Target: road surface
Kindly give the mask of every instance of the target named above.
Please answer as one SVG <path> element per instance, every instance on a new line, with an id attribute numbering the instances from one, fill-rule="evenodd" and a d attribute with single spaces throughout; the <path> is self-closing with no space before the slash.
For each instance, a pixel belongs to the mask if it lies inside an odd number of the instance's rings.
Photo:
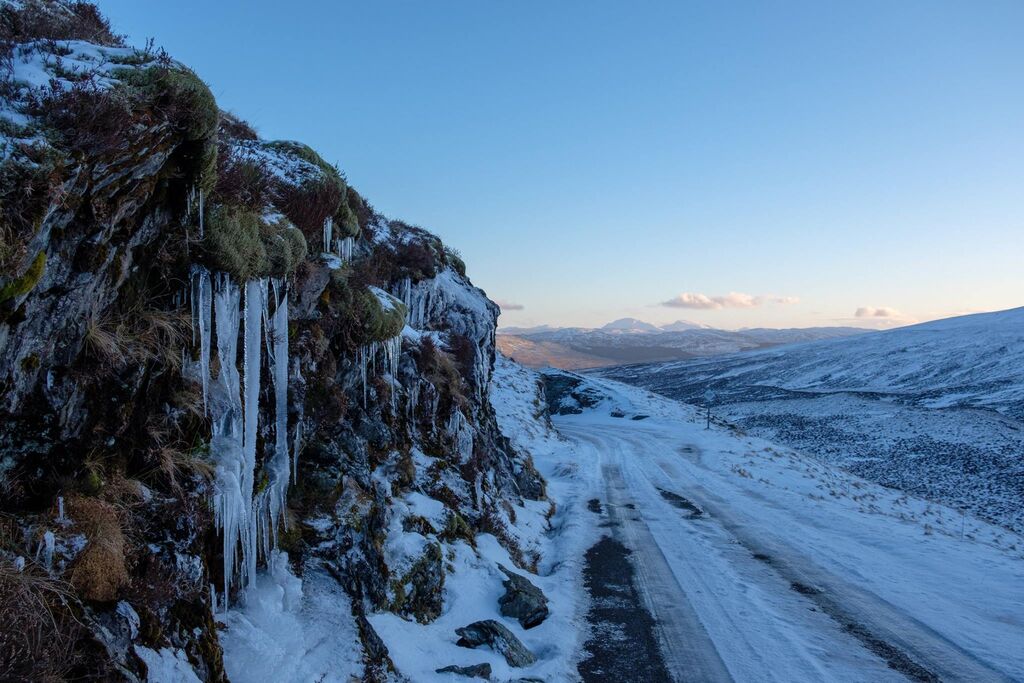
<path id="1" fill-rule="evenodd" d="M 660 420 L 599 419 L 572 416 L 555 419 L 558 431 L 574 442 L 581 461 L 600 472 L 605 490 L 598 492 L 599 510 L 610 538 L 628 549 L 634 590 L 631 594 L 638 619 L 649 614 L 668 680 L 689 681 L 1016 681 L 1013 668 L 993 655 L 999 644 L 975 648 L 974 634 L 956 632 L 957 611 L 950 614 L 950 623 L 941 620 L 942 605 L 932 604 L 913 609 L 914 596 L 898 593 L 900 582 L 869 574 L 872 565 L 886 567 L 900 580 L 911 581 L 922 594 L 953 601 L 961 598 L 945 589 L 957 576 L 942 573 L 942 546 L 918 548 L 913 536 L 906 552 L 886 532 L 884 516 L 866 515 L 863 526 L 856 515 L 817 513 L 815 496 L 796 496 L 778 481 L 762 479 L 736 465 L 724 472 L 725 454 L 741 463 L 747 443 L 729 434 L 698 434 L 694 425 L 668 430 Z M 591 639 L 591 660 L 637 657 L 642 645 L 621 637 Z M 1020 576 L 1019 567 L 1011 565 L 1004 582 L 1008 600 Z M 1010 642 L 1023 633 L 1018 619 L 999 634 Z M 714 467 L 705 462 L 704 451 L 716 449 Z M 587 672 L 581 665 L 584 680 L 603 680 Z M 839 490 L 846 480 L 829 484 Z M 811 477 L 807 472 L 783 475 Z"/>

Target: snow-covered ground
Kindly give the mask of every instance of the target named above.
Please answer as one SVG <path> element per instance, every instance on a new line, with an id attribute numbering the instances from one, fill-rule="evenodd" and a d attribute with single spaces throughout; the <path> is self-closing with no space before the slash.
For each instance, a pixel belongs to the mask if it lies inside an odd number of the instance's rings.
<path id="1" fill-rule="evenodd" d="M 320 681 L 324 683 L 344 683 L 359 678 L 363 671 L 362 654 L 349 599 L 336 580 L 319 567 L 308 564 L 301 580 L 292 573 L 286 554 L 275 551 L 268 571 L 259 575 L 251 588 L 246 591 L 244 604 L 216 617 L 226 624 L 220 636 L 224 649 L 224 668 L 232 681 Z"/>
<path id="2" fill-rule="evenodd" d="M 678 680 L 786 681 L 1024 680 L 1024 538 L 955 510 L 888 489 L 719 423 L 708 430 L 698 409 L 606 379 L 580 378 L 596 404 L 546 422 L 537 374 L 499 357 L 489 396 L 499 423 L 515 447 L 531 453 L 555 504 L 526 502 L 509 531 L 521 546 L 538 552 L 537 573 L 528 576 L 549 598 L 550 617 L 529 631 L 498 612 L 503 576 L 497 566 L 515 567 L 509 554 L 492 534 L 478 535 L 475 548 L 463 542 L 445 544 L 444 608 L 438 618 L 427 625 L 386 612 L 367 615 L 388 648 L 400 676 L 412 681 L 462 681 L 460 675 L 435 673 L 441 666 L 491 664 L 493 680 L 576 681 L 589 638 L 605 638 L 628 650 L 631 644 L 587 621 L 591 604 L 584 582 L 587 550 L 606 534 L 627 545 L 644 608 L 651 613 L 667 671 Z M 234 680 L 277 680 L 346 680 L 361 673 L 355 625 L 347 598 L 309 566 L 301 583 L 285 569 L 261 576 L 245 607 L 227 615 L 225 667 Z M 496 651 L 458 647 L 455 629 L 485 618 L 504 623 L 539 659 L 529 667 L 511 668 Z M 402 532 L 399 523 L 384 552 L 417 556 L 416 534 Z M 437 511 L 431 499 L 413 493 L 395 504 L 429 520 Z"/>
<path id="3" fill-rule="evenodd" d="M 788 446 L 881 484 L 956 507 L 1020 532 L 1024 529 L 1024 363 L 1024 307 L 1001 312 L 964 316 L 883 332 L 685 362 L 612 368 L 600 371 L 600 375 L 635 384 L 679 400 L 702 405 L 706 390 L 714 390 L 714 412 L 754 435 Z"/>
<path id="4" fill-rule="evenodd" d="M 696 639 L 710 642 L 734 681 L 904 680 L 1021 680 L 1024 673 L 1024 538 L 949 508 L 893 491 L 757 438 L 747 437 L 719 424 L 706 431 L 702 414 L 693 408 L 613 381 L 586 381 L 603 399 L 593 408 L 555 418 L 556 428 L 573 442 L 577 460 L 576 480 L 593 486 L 600 500 L 631 511 L 619 517 L 624 538 L 637 544 L 632 559 L 642 580 L 655 580 L 658 592 L 653 607 L 670 670 L 685 670 L 685 661 L 672 666 L 680 642 Z M 703 513 L 695 517 L 687 505 L 697 506 Z M 679 613 L 692 610 L 695 620 Z"/>
<path id="5" fill-rule="evenodd" d="M 467 666 L 487 662 L 492 667 L 494 681 L 532 677 L 551 682 L 576 680 L 576 666 L 586 631 L 583 620 L 586 609 L 581 579 L 584 552 L 599 536 L 595 521 L 585 510 L 586 500 L 597 483 L 595 471 L 578 467 L 575 448 L 551 429 L 543 418 L 544 404 L 537 385 L 537 375 L 499 356 L 491 385 L 491 400 L 501 428 L 516 447 L 532 454 L 536 466 L 548 482 L 548 493 L 555 506 L 552 516 L 550 503 L 528 501 L 516 510 L 516 524 L 508 530 L 522 547 L 536 550 L 540 556 L 536 575 L 517 570 L 508 553 L 490 533 L 477 536 L 475 549 L 462 542 L 451 544 L 452 553 L 448 556 L 443 613 L 431 624 L 421 624 L 387 612 L 370 615 L 370 621 L 387 646 L 398 671 L 412 681 L 467 681 L 456 674 L 438 674 L 435 670 L 450 665 Z M 507 626 L 538 658 L 536 665 L 511 669 L 500 654 L 487 649 L 468 649 L 457 646 L 455 629 L 482 619 L 494 619 Z M 498 601 L 504 591 L 499 563 L 526 576 L 549 598 L 550 616 L 540 625 L 525 631 L 516 620 L 500 615 Z"/>

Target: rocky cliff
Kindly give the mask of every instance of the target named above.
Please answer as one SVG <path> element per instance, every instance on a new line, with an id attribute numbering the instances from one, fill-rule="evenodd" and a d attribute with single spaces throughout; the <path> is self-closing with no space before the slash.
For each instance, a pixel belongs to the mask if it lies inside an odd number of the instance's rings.
<path id="1" fill-rule="evenodd" d="M 256 581 L 275 572 L 341 589 L 349 602 L 365 679 L 386 679 L 395 672 L 365 613 L 387 611 L 425 623 L 440 614 L 449 548 L 486 532 L 498 538 L 522 569 L 537 561 L 510 530 L 523 499 L 544 499 L 544 484 L 529 459 L 502 436 L 486 394 L 494 362 L 497 307 L 469 282 L 459 256 L 426 231 L 382 216 L 312 149 L 298 142 L 261 140 L 246 122 L 220 111 L 208 88 L 193 72 L 160 50 L 128 48 L 90 3 L 0 1 L 3 70 L 0 85 L 0 627 L 0 679 L 11 680 L 78 678 L 139 680 L 169 671 L 180 680 L 225 680 L 222 638 Z"/>

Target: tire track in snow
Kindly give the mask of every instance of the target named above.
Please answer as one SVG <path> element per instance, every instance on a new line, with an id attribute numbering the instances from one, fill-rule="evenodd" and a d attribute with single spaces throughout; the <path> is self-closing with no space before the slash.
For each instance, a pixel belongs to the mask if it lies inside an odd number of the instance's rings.
<path id="1" fill-rule="evenodd" d="M 812 602 L 867 649 L 888 663 L 891 668 L 914 681 L 1004 682 L 1013 680 L 877 595 L 842 580 L 767 534 L 733 518 L 727 503 L 708 491 L 692 472 L 682 476 L 672 464 L 658 462 L 659 471 L 648 468 L 636 468 L 658 491 L 667 490 L 665 484 L 659 485 L 655 477 L 670 482 L 669 486 L 682 488 L 690 499 L 694 500 L 756 560 L 768 566 L 787 582 L 793 590 Z M 645 455 L 651 447 L 650 435 L 628 433 L 623 429 L 611 437 L 621 441 L 639 456 Z M 696 458 L 686 457 L 691 462 L 700 463 L 700 449 L 693 444 L 682 447 L 685 454 L 696 453 Z M 636 464 L 646 459 L 639 457 Z"/>
<path id="2" fill-rule="evenodd" d="M 683 588 L 678 582 L 657 542 L 644 521 L 632 508 L 632 502 L 620 467 L 615 464 L 604 464 L 602 470 L 606 484 L 607 508 L 613 534 L 634 552 L 629 556 L 637 576 L 637 587 L 647 609 L 656 619 L 656 631 L 664 660 L 673 680 L 680 683 L 697 682 L 705 683 L 727 682 L 732 680 L 714 644 L 708 635 Z"/>

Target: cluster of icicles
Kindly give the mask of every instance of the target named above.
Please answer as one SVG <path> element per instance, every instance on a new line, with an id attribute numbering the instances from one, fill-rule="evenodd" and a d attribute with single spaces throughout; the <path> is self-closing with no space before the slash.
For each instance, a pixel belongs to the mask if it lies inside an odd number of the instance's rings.
<path id="1" fill-rule="evenodd" d="M 258 551 L 267 557 L 276 543 L 277 527 L 283 513 L 286 491 L 296 464 L 290 461 L 287 433 L 288 391 L 288 297 L 284 280 L 253 279 L 239 286 L 226 273 L 212 273 L 198 264 L 192 268 L 191 289 L 193 324 L 199 347 L 198 369 L 203 387 L 204 406 L 213 421 L 210 448 L 216 464 L 213 504 L 216 523 L 223 536 L 224 579 L 224 607 L 236 579 L 247 588 L 255 578 Z M 275 416 L 273 450 L 264 467 L 266 482 L 258 490 L 255 482 L 261 369 L 264 347 L 273 380 Z M 210 369 L 214 332 L 219 369 L 216 379 L 211 376 Z M 240 330 L 242 341 L 242 373 L 240 377 L 238 362 Z"/>
<path id="2" fill-rule="evenodd" d="M 324 221 L 323 230 L 323 245 L 324 253 L 338 257 L 343 264 L 351 261 L 353 257 L 354 245 L 354 240 L 351 236 L 335 240 L 333 236 L 333 218 L 329 217 Z"/>
<path id="3" fill-rule="evenodd" d="M 384 368 L 388 374 L 391 390 L 391 402 L 393 412 L 397 406 L 398 370 L 401 350 L 402 334 L 400 333 L 394 337 L 381 341 L 375 341 L 362 346 L 357 350 L 356 361 L 359 368 L 363 391 L 363 407 L 367 407 L 368 393 L 368 381 L 369 377 L 376 374 L 378 356 L 383 355 Z"/>
<path id="4" fill-rule="evenodd" d="M 238 285 L 225 273 L 212 273 L 197 264 L 191 272 L 191 301 L 194 335 L 199 348 L 198 372 L 202 385 L 204 407 L 212 421 L 211 452 L 217 466 L 213 502 L 215 521 L 223 537 L 223 606 L 226 610 L 231 589 L 236 583 L 247 588 L 255 580 L 258 555 L 268 557 L 276 544 L 277 526 L 283 518 L 287 486 L 295 476 L 301 424 L 297 424 L 290 458 L 288 438 L 288 298 L 286 281 L 275 279 L 254 279 Z M 391 384 L 392 411 L 397 410 L 398 371 L 402 340 L 401 333 L 390 339 L 367 344 L 358 349 L 356 359 L 363 387 L 364 408 L 368 400 L 368 380 L 376 371 L 379 356 Z M 260 376 L 264 349 L 272 372 L 275 416 L 273 450 L 264 467 L 265 479 L 258 488 L 255 480 L 259 421 Z M 436 300 L 434 283 L 413 287 L 409 279 L 400 282 L 396 294 L 408 308 L 406 324 L 415 329 L 422 329 Z M 454 411 L 445 428 L 455 438 L 461 462 L 466 462 L 472 454 L 474 429 L 461 411 Z M 328 254 L 349 262 L 353 253 L 353 238 L 333 240 L 333 222 L 329 218 L 324 224 L 324 244 Z M 484 353 L 477 353 L 474 371 L 478 391 L 486 386 L 488 371 Z M 421 396 L 419 382 L 410 391 L 408 409 L 414 413 Z M 211 374 L 211 359 L 215 347 L 220 369 L 215 379 Z M 202 206 L 202 193 L 189 197 L 189 207 Z M 240 376 L 238 359 L 240 336 L 242 340 Z M 427 398 L 436 405 L 437 395 Z"/>
<path id="5" fill-rule="evenodd" d="M 414 329 L 422 330 L 434 310 L 445 305 L 444 291 L 433 278 L 413 285 L 410 278 L 403 278 L 392 293 L 404 303 L 408 311 L 407 324 Z M 479 347 L 474 355 L 473 374 L 473 385 L 476 389 L 478 399 L 483 400 L 490 376 L 490 369 L 486 354 Z M 493 347 L 495 343 L 493 330 L 489 338 L 489 344 Z"/>

